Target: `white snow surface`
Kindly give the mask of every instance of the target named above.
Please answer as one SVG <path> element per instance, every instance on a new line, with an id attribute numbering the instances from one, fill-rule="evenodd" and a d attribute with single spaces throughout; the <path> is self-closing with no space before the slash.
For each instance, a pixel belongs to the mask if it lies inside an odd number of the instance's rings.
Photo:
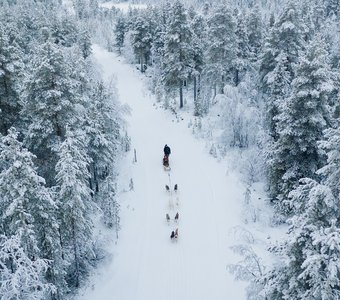
<path id="1" fill-rule="evenodd" d="M 121 205 L 121 229 L 117 243 L 112 236 L 107 241 L 107 249 L 112 254 L 90 279 L 90 285 L 81 291 L 77 299 L 88 300 L 187 300 L 233 300 L 246 299 L 245 283 L 235 281 L 233 277 L 226 269 L 227 264 L 236 263 L 241 259 L 228 248 L 236 243 L 230 233 L 234 227 L 242 225 L 241 211 L 244 188 L 240 182 L 238 175 L 208 154 L 202 140 L 195 139 L 184 121 L 177 121 L 171 113 L 160 108 L 153 97 L 148 91 L 139 72 L 114 54 L 94 45 L 93 53 L 101 66 L 106 80 L 115 75 L 118 92 L 122 103 L 131 106 L 131 115 L 127 117 L 128 131 L 131 138 L 131 150 L 121 162 L 119 182 L 119 201 Z M 170 163 L 171 171 L 164 171 L 162 164 L 163 148 L 166 143 L 171 147 Z M 179 231 L 178 242 L 171 242 L 170 234 L 176 227 Z M 165 191 L 166 184 L 173 188 L 174 184 L 178 184 L 178 193 Z M 133 149 L 137 151 L 137 163 L 133 163 Z M 177 211 L 180 217 L 177 225 L 173 219 Z M 134 191 L 129 191 L 130 177 L 133 181 Z M 165 217 L 168 212 L 172 221 L 168 225 Z"/>

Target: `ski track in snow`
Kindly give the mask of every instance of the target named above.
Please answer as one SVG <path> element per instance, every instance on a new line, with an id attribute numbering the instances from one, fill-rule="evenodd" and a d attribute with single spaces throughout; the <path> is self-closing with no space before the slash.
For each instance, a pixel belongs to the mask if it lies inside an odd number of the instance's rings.
<path id="1" fill-rule="evenodd" d="M 95 45 L 93 48 L 95 56 L 102 68 L 105 78 L 116 77 L 120 101 L 129 105 L 133 112 L 126 118 L 129 125 L 128 131 L 131 138 L 131 151 L 122 163 L 121 177 L 125 177 L 125 186 L 132 177 L 135 190 L 122 194 L 119 199 L 122 207 L 121 218 L 122 228 L 117 245 L 110 245 L 113 256 L 112 261 L 102 268 L 98 276 L 91 278 L 92 288 L 84 289 L 78 299 L 87 300 L 187 300 L 218 300 L 227 299 L 234 300 L 245 299 L 245 283 L 236 282 L 226 269 L 227 263 L 235 263 L 241 259 L 228 248 L 235 243 L 228 234 L 231 228 L 242 223 L 240 218 L 243 189 L 236 176 L 230 169 L 227 174 L 223 166 L 207 154 L 202 141 L 196 140 L 192 135 L 185 121 L 177 122 L 172 114 L 153 105 L 155 101 L 145 87 L 138 71 L 123 62 L 121 58 Z M 171 171 L 164 171 L 162 165 L 163 148 L 166 143 L 171 147 L 170 163 Z M 170 234 L 177 226 L 179 230 L 178 242 L 170 242 Z M 172 190 L 174 185 L 178 183 L 178 193 L 165 191 L 165 186 L 170 181 Z M 132 164 L 133 148 L 137 150 L 137 163 Z M 179 222 L 175 224 L 173 218 L 178 210 Z M 165 216 L 168 212 L 171 218 L 170 226 L 166 221 Z M 169 202 L 172 198 L 174 208 L 169 208 Z M 180 205 L 176 205 L 176 196 Z"/>

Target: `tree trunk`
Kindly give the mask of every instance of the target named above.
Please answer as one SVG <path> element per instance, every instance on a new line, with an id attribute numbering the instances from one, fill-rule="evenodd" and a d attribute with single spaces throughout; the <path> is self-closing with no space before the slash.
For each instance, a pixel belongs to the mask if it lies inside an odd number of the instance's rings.
<path id="1" fill-rule="evenodd" d="M 143 54 L 141 54 L 140 57 L 140 68 L 142 74 L 144 72 L 143 67 Z"/>
<path id="2" fill-rule="evenodd" d="M 98 177 L 97 168 L 95 164 L 93 167 L 93 176 L 95 187 L 95 192 L 97 193 L 99 192 L 99 188 Z"/>
<path id="3" fill-rule="evenodd" d="M 182 81 L 180 81 L 179 89 L 180 95 L 180 108 L 183 108 L 183 90 Z"/>
<path id="4" fill-rule="evenodd" d="M 194 103 L 196 103 L 197 99 L 197 79 L 195 75 L 194 77 Z"/>
<path id="5" fill-rule="evenodd" d="M 91 166 L 92 164 L 87 167 L 87 168 L 89 172 L 90 175 L 88 179 L 89 181 L 89 188 L 92 190 L 90 191 L 94 191 L 93 186 L 93 179 L 91 175 L 92 173 L 92 168 Z M 93 196 L 93 193 L 90 194 Z"/>
<path id="6" fill-rule="evenodd" d="M 201 79 L 199 74 L 198 76 L 194 78 L 194 90 L 195 90 L 194 94 L 195 102 L 194 101 L 195 106 L 195 110 L 194 115 L 197 116 L 201 116 L 202 112 L 202 109 L 200 101 L 201 101 L 200 92 L 200 81 Z"/>
<path id="7" fill-rule="evenodd" d="M 74 255 L 75 271 L 75 275 L 74 273 L 75 279 L 75 287 L 79 287 L 79 275 L 80 277 L 79 263 L 78 250 L 76 236 L 74 221 L 72 223 L 72 235 L 73 249 Z"/>
<path id="8" fill-rule="evenodd" d="M 237 68 L 235 71 L 235 86 L 238 86 L 239 82 L 239 71 Z"/>
<path id="9" fill-rule="evenodd" d="M 225 77 L 226 76 L 222 75 L 221 80 L 220 93 L 223 94 L 224 94 L 224 85 Z"/>
<path id="10" fill-rule="evenodd" d="M 63 260 L 65 259 L 64 254 L 64 248 L 62 238 L 60 227 L 58 228 L 59 238 L 60 243 L 62 254 L 61 252 L 61 256 Z"/>

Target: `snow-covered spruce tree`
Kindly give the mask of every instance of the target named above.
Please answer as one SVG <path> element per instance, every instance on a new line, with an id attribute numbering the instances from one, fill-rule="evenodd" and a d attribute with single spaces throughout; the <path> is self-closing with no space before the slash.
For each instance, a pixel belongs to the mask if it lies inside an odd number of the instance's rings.
<path id="1" fill-rule="evenodd" d="M 94 210 L 94 204 L 92 200 L 90 188 L 88 186 L 88 182 L 90 175 L 88 171 L 90 160 L 86 152 L 85 135 L 83 131 L 72 131 L 68 128 L 65 135 L 65 139 L 60 146 L 59 153 L 59 159 L 56 165 L 56 171 L 57 195 L 59 210 L 61 243 L 63 251 L 64 258 L 69 265 L 68 270 L 68 283 L 72 286 L 79 287 L 80 281 L 86 274 L 88 270 L 91 253 L 92 221 L 90 217 Z"/>
<path id="2" fill-rule="evenodd" d="M 84 128 L 88 142 L 87 148 L 87 152 L 91 160 L 89 167 L 91 174 L 91 188 L 96 194 L 99 190 L 100 181 L 104 180 L 106 176 L 111 172 L 108 171 L 114 167 L 115 159 L 119 150 L 119 144 L 121 139 L 120 134 L 120 128 L 123 122 L 122 119 L 122 110 L 117 102 L 116 95 L 105 88 L 104 84 L 102 82 L 98 82 L 93 88 L 88 104 L 86 120 Z M 113 90 L 113 86 L 109 89 Z"/>
<path id="3" fill-rule="evenodd" d="M 65 138 L 65 125 L 72 124 L 78 121 L 83 99 L 81 96 L 81 91 L 82 83 L 79 79 L 79 75 L 84 73 L 80 68 L 82 63 L 80 58 L 75 61 L 67 61 L 71 57 L 65 54 L 71 51 L 48 41 L 40 46 L 35 57 L 32 65 L 33 71 L 26 81 L 25 88 L 25 98 L 23 110 L 23 114 L 28 124 L 27 132 L 25 132 L 25 144 L 38 156 L 39 170 L 46 180 L 48 184 L 53 184 L 54 180 L 53 167 L 57 159 L 56 154 L 59 144 Z"/>
<path id="4" fill-rule="evenodd" d="M 152 33 L 153 37 L 151 49 L 152 60 L 152 64 L 156 66 L 157 68 L 161 68 L 162 64 L 162 60 L 164 52 L 164 36 L 166 25 L 166 20 L 167 18 L 163 16 L 167 13 L 167 10 L 161 8 L 154 8 L 151 13 L 151 18 L 154 23 L 152 27 Z"/>
<path id="5" fill-rule="evenodd" d="M 265 154 L 268 158 L 267 162 L 267 166 L 269 193 L 270 196 L 273 200 L 278 194 L 278 183 L 282 180 L 280 172 L 277 172 L 277 166 L 276 162 L 274 163 L 273 157 L 275 157 L 274 145 L 278 141 L 279 135 L 277 127 L 278 119 L 277 117 L 280 112 L 280 105 L 285 102 L 287 97 L 289 97 L 289 93 L 290 73 L 286 70 L 287 62 L 287 58 L 284 52 L 277 56 L 278 63 L 273 71 L 268 74 L 268 82 L 270 85 L 270 91 L 271 97 L 266 98 L 266 117 L 265 115 L 266 125 L 270 139 L 267 142 Z"/>
<path id="6" fill-rule="evenodd" d="M 134 22 L 131 26 L 132 29 L 130 37 L 131 37 L 131 43 L 136 57 L 140 64 L 140 72 L 144 72 L 149 60 L 151 48 L 152 41 L 151 30 L 150 25 L 147 18 L 141 15 L 136 18 Z"/>
<path id="7" fill-rule="evenodd" d="M 289 88 L 291 77 L 287 69 L 287 58 L 286 53 L 282 51 L 276 58 L 276 65 L 273 71 L 269 72 L 267 76 L 268 77 L 267 81 L 269 85 L 269 91 L 271 96 L 266 100 L 266 123 L 270 136 L 272 137 L 273 141 L 277 141 L 278 137 L 277 126 L 277 117 L 280 112 L 279 107 L 281 103 L 284 103 L 289 96 Z"/>
<path id="8" fill-rule="evenodd" d="M 331 128 L 324 130 L 324 138 L 319 144 L 321 149 L 327 153 L 327 164 L 316 172 L 323 177 L 322 183 L 328 186 L 331 190 L 334 196 L 339 200 L 340 194 L 340 129 L 339 127 L 335 129 Z"/>
<path id="9" fill-rule="evenodd" d="M 65 283 L 63 279 L 63 263 L 61 257 L 61 250 L 59 242 L 58 225 L 56 218 L 56 212 L 57 208 L 48 190 L 44 187 L 45 180 L 38 175 L 33 164 L 33 159 L 36 157 L 21 145 L 23 144 L 17 140 L 18 134 L 16 130 L 11 128 L 8 134 L 2 138 L 2 147 L 0 155 L 0 159 L 5 162 L 0 171 L 0 189 L 2 197 L 0 204 L 1 220 L 1 234 L 4 234 L 10 240 L 14 238 L 20 240 L 19 250 L 23 252 L 25 256 L 26 264 L 28 259 L 32 260 L 32 266 L 35 260 L 40 259 L 40 267 L 44 266 L 44 272 L 39 275 L 42 279 L 41 284 L 47 281 L 53 284 L 54 288 L 51 295 L 61 295 L 66 289 Z M 7 267 L 15 273 L 18 266 L 9 266 L 10 260 L 6 262 Z M 39 272 L 43 272 L 41 268 Z"/>
<path id="10" fill-rule="evenodd" d="M 6 134 L 8 129 L 18 121 L 18 116 L 20 112 L 21 108 L 19 90 L 19 83 L 22 79 L 23 64 L 21 51 L 15 40 L 10 40 L 9 32 L 11 31 L 10 26 L 15 26 L 12 24 L 6 24 L 0 21 L 0 131 L 2 134 Z"/>
<path id="11" fill-rule="evenodd" d="M 340 35 L 335 33 L 338 31 L 338 27 L 339 21 L 334 20 L 334 21 L 328 23 L 320 33 L 325 36 L 326 41 L 329 46 L 330 58 L 330 62 L 333 73 L 334 83 L 335 81 L 335 87 L 332 99 L 333 104 L 335 107 L 335 117 L 338 118 L 340 117 L 340 101 L 339 103 L 340 95 Z"/>
<path id="12" fill-rule="evenodd" d="M 324 1 L 316 0 L 315 0 L 307 2 L 308 1 L 302 1 L 301 6 L 301 17 L 303 21 L 304 40 L 306 41 L 310 41 L 316 33 L 320 32 L 320 28 L 324 27 L 325 21 L 325 7 L 324 3 L 321 3 Z"/>
<path id="13" fill-rule="evenodd" d="M 79 32 L 78 35 L 77 39 L 77 43 L 83 55 L 84 60 L 92 54 L 92 51 L 91 46 L 92 46 L 90 34 L 88 30 L 83 26 Z"/>
<path id="14" fill-rule="evenodd" d="M 192 32 L 189 26 L 186 9 L 182 3 L 177 0 L 172 6 L 166 28 L 164 43 L 164 55 L 162 69 L 162 81 L 168 91 L 170 92 L 176 89 L 179 89 L 179 97 L 180 103 L 179 107 L 182 108 L 184 104 L 183 97 L 183 83 L 189 79 L 192 73 L 194 66 L 193 55 L 194 57 L 194 52 L 192 48 Z"/>
<path id="15" fill-rule="evenodd" d="M 164 95 L 164 87 L 162 81 L 162 70 L 164 54 L 164 42 L 165 36 L 166 22 L 168 19 L 169 7 L 164 5 L 158 8 L 154 8 L 150 17 L 154 23 L 153 28 L 152 34 L 153 38 L 151 49 L 151 60 L 153 68 L 152 69 L 152 91 L 156 96 L 159 102 Z"/>
<path id="16" fill-rule="evenodd" d="M 237 40 L 235 32 L 236 32 L 236 21 L 231 11 L 227 7 L 226 5 L 219 6 L 212 12 L 207 21 L 208 26 L 207 33 L 207 44 L 205 54 L 205 62 L 204 75 L 210 83 L 214 91 L 214 96 L 218 93 L 223 93 L 223 88 L 226 83 L 234 83 L 235 69 L 235 64 L 237 57 Z"/>
<path id="17" fill-rule="evenodd" d="M 115 41 L 114 46 L 118 52 L 119 55 L 123 54 L 121 52 L 121 51 L 124 45 L 125 37 L 126 33 L 128 29 L 127 27 L 127 23 L 124 15 L 119 15 L 116 20 L 115 26 L 114 29 Z"/>
<path id="18" fill-rule="evenodd" d="M 64 14 L 59 15 L 53 17 L 50 27 L 51 27 L 51 41 L 53 40 L 54 43 L 65 47 L 70 47 L 76 43 L 78 38 L 77 34 L 78 32 L 77 25 L 75 22 L 75 20 L 68 15 Z"/>
<path id="19" fill-rule="evenodd" d="M 48 261 L 35 256 L 34 259 L 27 254 L 24 242 L 27 231 L 20 227 L 15 234 L 8 237 L 8 236 L 1 234 L 0 237 L 0 294 L 2 299 L 30 299 L 35 300 L 48 299 L 50 293 L 55 291 L 52 285 L 45 283 L 44 276 L 48 267 Z"/>
<path id="20" fill-rule="evenodd" d="M 275 68 L 278 62 L 277 60 L 277 56 L 283 53 L 287 58 L 287 64 L 286 68 L 290 75 L 291 76 L 290 81 L 294 78 L 294 67 L 297 63 L 298 59 L 298 54 L 304 44 L 303 39 L 302 21 L 298 9 L 291 0 L 284 9 L 282 13 L 278 18 L 273 27 L 272 26 L 265 42 L 263 51 L 261 55 L 260 70 L 260 83 L 262 92 L 269 94 L 270 84 L 269 80 L 270 74 Z"/>
<path id="21" fill-rule="evenodd" d="M 290 97 L 285 101 L 280 104 L 280 113 L 277 117 L 277 124 L 278 140 L 274 143 L 273 156 L 271 162 L 271 170 L 278 180 L 273 189 L 278 191 L 279 199 L 279 209 L 283 212 L 289 212 L 284 207 L 282 200 L 285 200 L 289 192 L 297 186 L 299 179 L 306 177 L 315 178 L 315 172 L 325 163 L 323 155 L 320 154 L 317 143 L 322 139 L 322 132 L 329 123 L 329 98 L 334 88 L 332 83 L 331 72 L 328 62 L 328 54 L 325 48 L 325 43 L 318 35 L 307 47 L 306 51 L 299 59 L 299 64 L 296 70 L 296 77 L 292 83 L 292 92 Z"/>
<path id="22" fill-rule="evenodd" d="M 252 61 L 257 61 L 259 57 L 258 57 L 260 53 L 262 44 L 263 44 L 263 26 L 261 12 L 259 5 L 256 5 L 251 8 L 249 13 L 247 15 L 247 36 L 249 44 L 249 48 L 251 56 Z"/>
<path id="23" fill-rule="evenodd" d="M 246 22 L 244 18 L 244 14 L 240 11 L 236 11 L 236 21 L 237 19 L 236 32 L 235 30 L 237 41 L 237 57 L 235 65 L 235 73 L 234 82 L 236 86 L 241 82 L 246 73 L 249 68 L 250 62 L 249 63 L 250 55 L 250 48 L 247 29 Z"/>
<path id="24" fill-rule="evenodd" d="M 331 190 L 328 186 L 320 184 L 313 180 L 308 178 L 300 180 L 300 186 L 291 192 L 289 204 L 294 212 L 295 216 L 289 220 L 291 224 L 287 241 L 282 244 L 280 252 L 286 262 L 270 271 L 265 274 L 261 280 L 264 285 L 263 296 L 269 299 L 317 299 L 324 300 L 339 299 L 340 295 L 340 253 L 339 198 L 334 196 Z"/>
<path id="25" fill-rule="evenodd" d="M 118 238 L 118 233 L 120 229 L 120 206 L 117 201 L 116 194 L 116 176 L 112 170 L 109 175 L 108 175 L 103 183 L 103 187 L 100 192 L 98 198 L 100 201 L 100 205 L 102 209 L 103 215 L 103 221 L 109 228 L 113 228 L 116 233 L 116 238 Z"/>
<path id="26" fill-rule="evenodd" d="M 192 75 L 194 84 L 193 91 L 194 89 L 194 116 L 202 116 L 203 112 L 202 101 L 201 81 L 202 73 L 204 65 L 204 48 L 206 40 L 205 41 L 206 24 L 205 19 L 199 15 L 195 15 L 190 25 L 193 31 L 193 40 L 194 58 L 193 56 L 194 64 L 194 70 Z"/>

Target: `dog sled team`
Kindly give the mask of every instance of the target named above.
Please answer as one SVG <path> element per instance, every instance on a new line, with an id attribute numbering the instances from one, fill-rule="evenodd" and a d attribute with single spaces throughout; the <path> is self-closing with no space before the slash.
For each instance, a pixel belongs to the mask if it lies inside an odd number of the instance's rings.
<path id="1" fill-rule="evenodd" d="M 174 191 L 177 192 L 178 190 L 178 186 L 176 183 L 174 186 Z M 170 187 L 167 185 L 165 185 L 166 191 L 170 192 Z"/>
<path id="2" fill-rule="evenodd" d="M 169 171 L 170 169 L 169 160 L 169 156 L 171 153 L 171 149 L 166 143 L 163 150 L 164 151 L 163 162 L 163 164 L 164 170 Z M 176 230 L 171 231 L 170 237 L 171 241 L 176 241 L 177 243 L 178 235 L 178 228 L 174 229 Z M 178 224 L 179 218 L 179 214 L 177 211 L 173 219 L 175 223 Z M 169 225 L 171 220 L 169 213 L 166 213 L 166 220 Z M 169 185 L 165 185 L 166 191 L 170 193 L 171 195 L 171 189 Z M 178 190 L 178 185 L 176 184 L 175 184 L 173 189 L 176 194 Z M 173 208 L 173 203 L 171 198 L 169 201 L 169 208 Z M 178 204 L 178 197 L 177 199 L 177 206 Z"/>
<path id="3" fill-rule="evenodd" d="M 171 232 L 171 233 L 170 237 L 171 241 L 176 241 L 177 243 L 178 235 L 178 228 L 176 228 L 176 230 Z"/>
<path id="4" fill-rule="evenodd" d="M 179 218 L 179 214 L 178 211 L 174 217 L 174 222 L 177 223 L 178 223 Z M 166 216 L 166 220 L 168 224 L 170 223 L 171 219 L 169 214 L 167 212 Z"/>

